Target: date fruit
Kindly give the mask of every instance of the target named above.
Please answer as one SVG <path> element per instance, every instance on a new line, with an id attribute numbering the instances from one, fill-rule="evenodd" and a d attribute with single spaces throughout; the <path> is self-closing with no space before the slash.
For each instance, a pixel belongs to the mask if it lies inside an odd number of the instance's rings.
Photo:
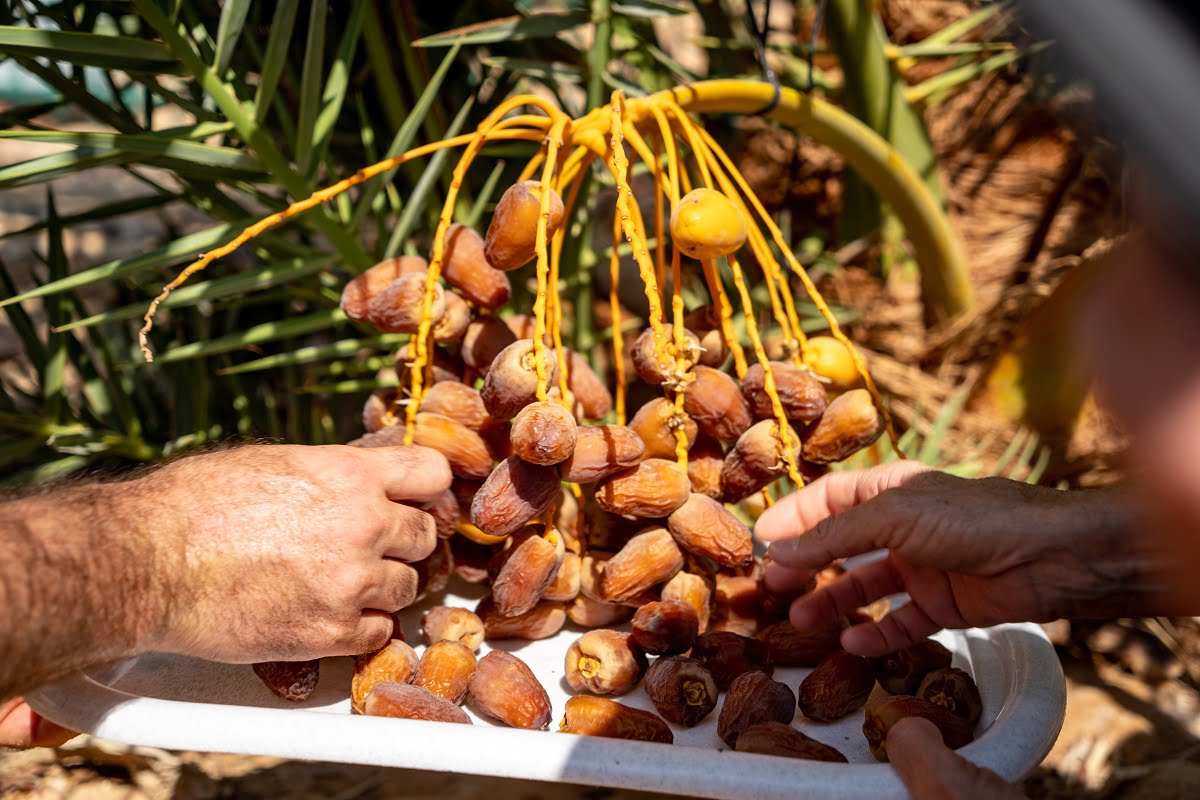
<path id="1" fill-rule="evenodd" d="M 507 348 L 518 341 L 502 320 L 495 316 L 480 316 L 468 325 L 460 347 L 460 355 L 466 365 L 481 375 L 486 375 L 498 355 Z"/>
<path id="2" fill-rule="evenodd" d="M 827 406 L 827 395 L 824 387 L 811 371 L 779 361 L 770 361 L 770 365 L 777 393 L 786 417 L 793 422 L 807 423 L 820 419 Z M 748 368 L 742 380 L 742 387 L 753 414 L 757 419 L 775 419 L 775 413 L 765 386 L 765 373 L 761 364 L 754 364 Z"/>
<path id="3" fill-rule="evenodd" d="M 535 402 L 522 408 L 513 420 L 510 437 L 513 453 L 528 462 L 546 466 L 558 464 L 571 456 L 576 447 L 578 426 L 573 415 L 566 407 L 554 402 Z"/>
<path id="4" fill-rule="evenodd" d="M 952 655 L 948 649 L 934 640 L 927 639 L 904 649 L 875 659 L 875 664 L 879 685 L 890 694 L 899 695 L 911 695 L 916 692 L 924 677 L 932 671 L 951 667 Z"/>
<path id="5" fill-rule="evenodd" d="M 801 683 L 798 690 L 798 702 L 801 712 L 810 719 L 823 722 L 831 722 L 863 707 L 875 685 L 875 670 L 869 659 L 843 651 L 838 651 L 826 657 Z"/>
<path id="6" fill-rule="evenodd" d="M 567 616 L 562 603 L 544 601 L 537 604 L 530 610 L 520 615 L 505 617 L 496 611 L 492 598 L 488 597 L 482 600 L 476 608 L 476 613 L 483 621 L 486 640 L 491 641 L 508 639 L 535 640 L 548 638 L 557 634 L 565 624 Z"/>
<path id="7" fill-rule="evenodd" d="M 419 412 L 416 417 L 413 440 L 414 444 L 436 450 L 445 456 L 455 477 L 477 480 L 487 478 L 492 470 L 492 457 L 485 443 L 479 434 L 462 424 L 448 417 L 428 412 Z"/>
<path id="8" fill-rule="evenodd" d="M 455 703 L 461 703 L 466 694 L 470 679 L 476 669 L 476 657 L 471 649 L 457 642 L 443 640 L 431 644 L 422 655 L 413 679 L 413 684 L 424 688 L 437 696 Z"/>
<path id="9" fill-rule="evenodd" d="M 440 382 L 428 388 L 422 400 L 419 410 L 449 418 L 477 433 L 482 429 L 489 419 L 488 415 L 478 391 L 462 383 L 456 382 Z"/>
<path id="10" fill-rule="evenodd" d="M 724 502 L 737 502 L 757 492 L 771 482 L 787 473 L 786 460 L 778 438 L 778 423 L 773 420 L 762 420 L 746 430 L 727 454 L 722 468 L 721 483 Z M 800 440 L 789 426 L 788 434 L 793 444 L 793 455 L 798 457 Z"/>
<path id="11" fill-rule="evenodd" d="M 606 629 L 599 629 L 586 632 L 569 647 L 565 659 L 565 679 L 574 691 L 589 691 L 594 694 L 623 694 L 634 688 L 641 679 L 647 668 L 647 657 L 632 640 L 630 634 Z"/>
<path id="12" fill-rule="evenodd" d="M 449 538 L 454 565 L 454 574 L 460 579 L 468 583 L 482 583 L 488 579 L 487 567 L 494 554 L 492 547 L 475 542 L 462 535 L 457 535 Z"/>
<path id="13" fill-rule="evenodd" d="M 488 262 L 485 254 L 484 241 L 476 231 L 461 224 L 452 224 L 446 235 L 441 272 L 447 283 L 460 291 L 465 298 L 477 306 L 488 309 L 496 309 L 508 302 L 511 295 L 511 285 L 507 276 Z"/>
<path id="14" fill-rule="evenodd" d="M 758 671 L 767 675 L 774 671 L 767 648 L 761 641 L 729 632 L 711 631 L 697 636 L 690 655 L 708 668 L 721 691 L 727 690 L 740 675 Z"/>
<path id="15" fill-rule="evenodd" d="M 721 329 L 720 311 L 715 306 L 705 306 L 696 309 L 686 315 L 684 321 L 685 327 L 696 334 L 700 342 L 701 354 L 698 363 L 706 367 L 718 368 L 723 364 L 730 351 Z"/>
<path id="16" fill-rule="evenodd" d="M 573 601 L 580 592 L 581 559 L 577 554 L 568 550 L 564 554 L 563 558 L 552 582 L 541 594 L 542 600 L 565 602 Z"/>
<path id="17" fill-rule="evenodd" d="M 963 718 L 972 727 L 979 721 L 982 711 L 982 700 L 976 683 L 968 673 L 960 669 L 948 667 L 932 671 L 925 676 L 917 691 L 917 697 L 943 707 Z"/>
<path id="18" fill-rule="evenodd" d="M 497 555 L 493 562 L 499 561 L 492 584 L 492 596 L 496 610 L 500 615 L 509 617 L 521 615 L 529 611 L 539 602 L 543 593 L 553 582 L 565 552 L 561 537 L 551 531 L 548 537 L 538 535 L 541 529 L 535 526 L 528 535 L 519 534 L 511 538 L 507 550 Z"/>
<path id="19" fill-rule="evenodd" d="M 796 628 L 786 619 L 764 627 L 757 635 L 757 639 L 766 644 L 772 663 L 780 666 L 797 667 L 811 667 L 816 665 L 832 653 L 840 649 L 841 625 L 820 626 L 801 630 Z"/>
<path id="20" fill-rule="evenodd" d="M 368 306 L 368 319 L 379 331 L 391 333 L 417 333 L 423 314 L 426 277 L 422 274 L 408 274 L 396 279 L 373 296 Z M 431 317 L 435 325 L 442 319 L 446 311 L 445 291 L 436 283 L 434 287 Z"/>
<path id="21" fill-rule="evenodd" d="M 303 701 L 309 697 L 318 683 L 320 662 L 316 659 L 296 662 L 281 661 L 261 662 L 253 664 L 254 672 L 271 692 L 281 699 L 296 702 Z"/>
<path id="22" fill-rule="evenodd" d="M 364 430 L 369 434 L 394 425 L 399 421 L 394 408 L 397 392 L 396 388 L 385 388 L 374 391 L 364 403 L 362 417 Z"/>
<path id="23" fill-rule="evenodd" d="M 505 651 L 493 650 L 478 661 L 476 670 L 470 681 L 469 690 L 475 706 L 483 713 L 512 727 L 536 730 L 544 730 L 551 720 L 552 710 L 548 695 L 530 668 L 520 659 Z"/>
<path id="24" fill-rule="evenodd" d="M 613 405 L 613 396 L 601 379 L 593 370 L 585 358 L 571 350 L 567 350 L 568 388 L 579 404 L 584 420 L 601 420 L 611 412 Z"/>
<path id="25" fill-rule="evenodd" d="M 886 738 L 892 726 L 901 719 L 908 717 L 921 717 L 933 723 L 941 732 L 944 744 L 951 749 L 957 749 L 973 741 L 972 726 L 965 720 L 942 706 L 912 696 L 895 696 L 867 710 L 863 727 L 863 731 L 873 755 L 880 761 L 887 761 Z"/>
<path id="26" fill-rule="evenodd" d="M 716 500 L 720 500 L 722 496 L 720 476 L 724 463 L 725 453 L 719 442 L 708 437 L 699 437 L 688 453 L 688 474 L 693 492 L 706 495 Z"/>
<path id="27" fill-rule="evenodd" d="M 694 554 L 709 558 L 723 566 L 734 567 L 745 565 L 752 560 L 753 542 L 750 530 L 719 502 L 706 495 L 690 492 L 685 501 L 670 514 L 667 524 L 671 534 L 682 548 Z"/>
<path id="28" fill-rule="evenodd" d="M 419 256 L 400 256 L 381 261 L 347 283 L 342 292 L 340 304 L 345 315 L 356 322 L 365 322 L 368 318 L 368 310 L 371 300 L 387 286 L 403 275 L 415 273 L 424 273 L 427 268 L 427 261 Z"/>
<path id="29" fill-rule="evenodd" d="M 632 537 L 617 554 L 607 561 L 600 577 L 599 598 L 607 602 L 621 603 L 630 601 L 657 585 L 666 582 L 683 567 L 684 557 L 669 532 L 661 527 L 652 527 Z"/>
<path id="30" fill-rule="evenodd" d="M 778 722 L 765 722 L 745 728 L 738 737 L 735 746 L 736 751 L 837 763 L 848 763 L 848 759 L 839 751 L 831 746 L 818 741 L 808 736 L 786 724 Z"/>
<path id="31" fill-rule="evenodd" d="M 698 621 L 698 633 L 703 634 L 708 628 L 711 612 L 712 588 L 704 578 L 689 572 L 681 571 L 665 584 L 660 593 L 660 599 L 664 601 L 677 600 L 687 603 L 696 613 Z"/>
<path id="32" fill-rule="evenodd" d="M 686 502 L 690 493 L 690 484 L 686 472 L 674 461 L 650 458 L 635 466 L 610 476 L 597 484 L 595 494 L 597 504 L 605 510 L 617 514 L 649 519 L 667 517 Z"/>
<path id="33" fill-rule="evenodd" d="M 523 339 L 515 342 L 502 350 L 495 358 L 487 372 L 481 392 L 481 396 L 490 415 L 498 420 L 510 420 L 523 408 L 537 399 L 538 376 L 536 371 L 534 350 L 532 341 Z M 557 380 L 557 362 L 550 351 L 544 353 L 547 379 L 551 385 Z"/>
<path id="34" fill-rule="evenodd" d="M 646 673 L 644 686 L 646 693 L 661 716 L 671 722 L 689 727 L 696 725 L 712 712 L 718 701 L 718 689 L 710 672 L 697 660 L 679 655 L 671 655 L 656 659 Z"/>
<path id="35" fill-rule="evenodd" d="M 633 641 L 645 652 L 655 655 L 671 655 L 683 653 L 690 649 L 699 633 L 699 619 L 693 607 L 682 600 L 662 600 L 645 604 L 636 611 L 631 624 Z"/>
<path id="36" fill-rule="evenodd" d="M 528 180 L 510 186 L 504 193 L 497 204 L 485 238 L 485 255 L 489 264 L 500 270 L 509 271 L 519 268 L 534 258 L 537 229 L 542 213 L 543 186 L 540 181 Z M 548 215 L 546 219 L 546 242 L 550 240 L 563 221 L 564 209 L 561 197 L 552 189 L 548 189 L 550 194 Z"/>
<path id="37" fill-rule="evenodd" d="M 883 419 L 874 404 L 870 393 L 865 389 L 855 389 L 839 396 L 830 403 L 822 416 L 805 438 L 803 449 L 804 460 L 818 464 L 825 464 L 840 461 L 874 442 L 884 431 Z"/>
<path id="38" fill-rule="evenodd" d="M 432 501 L 421 506 L 434 520 L 438 537 L 442 539 L 449 539 L 455 532 L 462 519 L 462 512 L 456 496 L 452 491 L 447 490 Z"/>
<path id="39" fill-rule="evenodd" d="M 466 301 L 457 293 L 453 291 L 448 291 L 444 293 L 445 303 L 445 312 L 442 317 L 432 328 L 432 334 L 435 341 L 444 344 L 451 344 L 459 342 L 463 337 L 472 317 L 472 313 Z"/>
<path id="40" fill-rule="evenodd" d="M 782 683 L 771 679 L 765 672 L 753 671 L 740 676 L 730 685 L 718 718 L 717 732 L 720 739 L 733 748 L 739 736 L 744 730 L 759 723 L 772 721 L 788 724 L 794 718 L 796 707 L 796 699 L 790 688 Z"/>
<path id="41" fill-rule="evenodd" d="M 423 613 L 421 627 L 427 642 L 431 645 L 443 640 L 456 642 L 465 646 L 473 652 L 478 650 L 484 638 L 484 623 L 476 614 L 465 608 L 436 606 Z"/>
<path id="42" fill-rule="evenodd" d="M 726 441 L 738 439 L 751 425 L 753 421 L 749 406 L 736 381 L 727 373 L 708 367 L 698 366 L 694 368 L 696 379 L 687 387 L 684 404 L 686 413 L 695 420 L 701 432 L 715 439 Z"/>
<path id="43" fill-rule="evenodd" d="M 455 703 L 432 693 L 425 688 L 409 684 L 392 682 L 383 682 L 373 687 L 366 697 L 361 713 L 371 716 L 411 719 L 464 724 L 472 724 L 469 716 Z"/>
<path id="44" fill-rule="evenodd" d="M 611 738 L 657 742 L 669 744 L 673 743 L 673 734 L 666 723 L 651 712 L 626 706 L 607 698 L 584 695 L 570 697 L 565 706 L 564 718 L 560 724 L 560 732 Z"/>
<path id="45" fill-rule="evenodd" d="M 643 381 L 653 386 L 658 386 L 677 377 L 677 367 L 673 331 L 668 327 L 663 329 L 663 340 L 661 348 L 661 360 L 655 348 L 654 328 L 647 328 L 635 340 L 631 353 L 634 369 Z M 682 349 L 683 359 L 682 369 L 686 371 L 691 369 L 697 362 L 700 355 L 699 339 L 690 331 L 685 330 Z"/>
<path id="46" fill-rule="evenodd" d="M 531 464 L 514 455 L 496 465 L 471 502 L 471 522 L 485 533 L 494 536 L 505 536 L 518 530 L 535 517 L 545 512 L 558 493 L 560 487 L 559 474 L 557 468 Z"/>
<path id="47" fill-rule="evenodd" d="M 406 684 L 411 682 L 415 674 L 419 661 L 416 653 L 411 646 L 399 640 L 393 640 L 378 651 L 358 656 L 355 661 L 351 686 L 351 706 L 355 713 L 363 714 L 364 702 L 369 692 L 377 685 L 386 682 Z"/>
<path id="48" fill-rule="evenodd" d="M 674 402 L 658 396 L 641 407 L 628 424 L 642 440 L 645 446 L 645 455 L 649 458 L 675 459 L 676 450 L 676 429 L 683 429 L 689 449 L 697 438 L 698 430 L 696 423 L 684 414 L 676 415 Z"/>
<path id="49" fill-rule="evenodd" d="M 644 455 L 644 444 L 636 432 L 627 426 L 615 425 L 587 426 L 578 429 L 574 453 L 560 465 L 563 480 L 575 483 L 592 483 L 639 463 Z"/>

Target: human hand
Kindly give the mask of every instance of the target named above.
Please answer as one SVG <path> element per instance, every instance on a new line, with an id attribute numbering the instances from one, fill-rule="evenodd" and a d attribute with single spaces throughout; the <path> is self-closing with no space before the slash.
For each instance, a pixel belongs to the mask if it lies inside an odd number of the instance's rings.
<path id="1" fill-rule="evenodd" d="M 844 632 L 841 645 L 849 651 L 868 656 L 881 655 L 908 646 L 945 627 L 984 626 L 1013 621 L 1047 621 L 1066 616 L 1096 616 L 1115 611 L 1157 569 L 1157 558 L 1136 549 L 1128 532 L 1130 516 L 1122 492 L 1062 492 L 997 478 L 971 480 L 954 477 L 915 462 L 899 461 L 862 471 L 830 473 L 772 506 L 755 525 L 755 536 L 770 544 L 767 586 L 783 593 L 804 584 L 814 572 L 840 559 L 886 548 L 889 556 L 849 571 L 820 590 L 801 597 L 792 605 L 791 620 L 798 628 L 832 622 L 880 598 L 907 591 L 912 600 L 877 622 L 857 625 Z"/>
<path id="2" fill-rule="evenodd" d="M 450 487 L 451 474 L 445 457 L 423 447 L 362 449 L 349 447 L 250 446 L 181 460 L 139 481 L 141 493 L 153 497 L 154 521 L 168 530 L 157 538 L 155 563 L 164 569 L 161 583 L 170 599 L 154 648 L 228 662 L 288 660 L 370 652 L 384 645 L 392 632 L 390 613 L 409 605 L 417 594 L 417 573 L 406 562 L 426 558 L 436 546 L 435 524 L 428 514 L 401 502 L 428 502 Z"/>
<path id="3" fill-rule="evenodd" d="M 48 747 L 56 747 L 75 737 L 77 733 L 56 724 L 40 716 L 20 698 L 0 701 L 0 747 L 17 748 Z"/>
<path id="4" fill-rule="evenodd" d="M 972 800 L 1015 800 L 1026 796 L 992 771 L 977 766 L 944 746 L 941 734 L 934 724 L 924 718 L 912 717 L 898 721 L 888 733 L 886 743 L 889 760 L 912 796 L 921 800 L 932 798 L 949 800 L 968 797 Z"/>

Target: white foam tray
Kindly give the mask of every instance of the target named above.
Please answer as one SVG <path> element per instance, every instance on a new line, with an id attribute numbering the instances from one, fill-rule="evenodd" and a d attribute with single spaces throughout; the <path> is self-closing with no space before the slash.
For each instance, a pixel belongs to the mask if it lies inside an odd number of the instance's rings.
<path id="1" fill-rule="evenodd" d="M 908 796 L 891 768 L 872 759 L 861 731 L 861 712 L 830 724 L 814 723 L 798 714 L 791 724 L 847 755 L 850 765 L 830 764 L 728 751 L 715 733 L 719 708 L 694 729 L 672 726 L 676 743 L 669 745 L 516 730 L 491 723 L 469 709 L 474 725 L 351 716 L 349 707 L 350 659 L 324 659 L 318 687 L 306 702 L 293 704 L 274 698 L 246 665 L 226 665 L 173 655 L 151 654 L 75 675 L 30 694 L 27 699 L 37 712 L 69 728 L 128 743 L 174 749 L 265 755 L 635 789 L 726 800 L 791 800 L 812 795 L 876 799 Z M 981 690 L 984 710 L 975 741 L 959 752 L 971 760 L 1015 781 L 1041 762 L 1059 733 L 1065 710 L 1065 685 L 1058 659 L 1039 626 L 1006 625 L 985 630 L 947 631 L 936 637 L 954 652 L 954 665 L 973 673 Z M 498 642 L 528 663 L 548 690 L 556 714 L 550 730 L 557 728 L 569 691 L 562 676 L 564 651 L 582 631 L 567 628 L 554 638 L 537 642 Z M 477 588 L 465 586 L 440 602 L 474 608 Z M 404 632 L 408 642 L 419 642 L 420 607 L 406 611 Z M 775 677 L 795 690 L 808 669 L 776 669 Z M 640 687 L 620 701 L 649 710 L 654 709 Z"/>

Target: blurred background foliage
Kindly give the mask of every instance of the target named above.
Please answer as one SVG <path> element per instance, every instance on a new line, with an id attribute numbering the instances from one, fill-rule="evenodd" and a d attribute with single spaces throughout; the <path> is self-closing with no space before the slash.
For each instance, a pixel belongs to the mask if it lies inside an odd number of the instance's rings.
<path id="1" fill-rule="evenodd" d="M 147 301 L 181 267 L 253 220 L 381 158 L 472 128 L 500 98 L 524 90 L 550 96 L 575 116 L 603 102 L 614 87 L 636 96 L 702 77 L 764 78 L 752 16 L 736 0 L 470 0 L 459 2 L 180 0 L 14 0 L 0 11 L 0 72 L 9 95 L 0 113 L 0 143 L 7 153 L 35 153 L 0 164 L 0 192 L 39 192 L 41 212 L 32 222 L 0 231 L 0 245 L 32 250 L 33 264 L 16 270 L 0 261 L 0 304 L 19 347 L 0 372 L 0 471 L 10 483 L 52 479 L 85 470 L 143 462 L 239 435 L 319 443 L 344 441 L 358 434 L 361 402 L 369 390 L 395 381 L 390 354 L 405 337 L 383 336 L 348 322 L 337 307 L 345 280 L 388 255 L 427 252 L 455 156 L 445 151 L 358 189 L 271 232 L 198 276 L 168 299 L 152 333 L 156 362 L 146 366 L 136 349 L 136 331 Z M 942 198 L 935 150 L 921 114 L 961 90 L 1020 62 L 1041 47 L 1014 28 L 1003 3 L 973 3 L 965 15 L 907 42 L 894 43 L 873 3 L 835 0 L 819 11 L 814 3 L 775 3 L 764 50 L 784 84 L 833 97 L 887 138 Z M 878 280 L 917 270 L 886 207 L 848 176 L 832 209 L 784 201 L 771 203 L 802 260 L 833 276 L 859 251 Z M 560 289 L 567 301 L 571 344 L 603 364 L 606 279 L 592 274 L 608 257 L 606 179 L 596 171 L 571 229 Z M 455 219 L 485 226 L 492 203 L 532 153 L 532 143 L 495 144 L 466 178 Z M 136 215 L 155 215 L 167 234 L 137 252 L 97 263 L 70 257 L 65 242 L 90 226 L 116 225 Z M 65 181 L 96 181 L 94 203 L 60 214 L 55 191 Z M 736 153 L 746 140 L 745 121 L 716 116 L 706 124 Z M 961 399 L 939 418 L 942 396 L 922 401 L 929 421 L 946 429 L 964 407 Z M 513 309 L 528 309 L 530 273 L 516 273 Z M 979 470 L 981 463 L 933 446 L 922 454 Z M 1014 452 L 1025 476 L 1038 477 L 1036 449 Z M 811 331 L 822 327 L 812 308 L 801 308 Z M 642 309 L 634 291 L 624 300 L 635 315 Z M 780 192 L 770 174 L 755 188 Z M 839 306 L 844 321 L 857 319 L 850 306 Z M 794 146 L 791 167 L 806 167 Z"/>

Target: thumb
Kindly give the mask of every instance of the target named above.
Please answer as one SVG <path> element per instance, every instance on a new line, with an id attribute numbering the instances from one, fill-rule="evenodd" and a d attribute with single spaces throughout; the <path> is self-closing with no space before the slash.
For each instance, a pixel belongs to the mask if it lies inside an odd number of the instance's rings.
<path id="1" fill-rule="evenodd" d="M 912 717 L 900 720 L 887 732 L 886 747 L 888 758 L 911 795 L 918 800 L 930 798 L 937 800 L 1017 800 L 1026 796 L 992 771 L 977 766 L 945 746 L 940 732 L 934 724 L 923 718 Z"/>

